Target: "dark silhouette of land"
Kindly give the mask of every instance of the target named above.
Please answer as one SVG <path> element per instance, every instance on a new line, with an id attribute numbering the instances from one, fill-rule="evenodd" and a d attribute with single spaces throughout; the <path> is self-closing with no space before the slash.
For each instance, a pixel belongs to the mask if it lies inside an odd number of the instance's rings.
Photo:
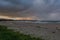
<path id="1" fill-rule="evenodd" d="M 15 20 L 9 19 L 0 19 L 0 21 L 13 21 Z"/>

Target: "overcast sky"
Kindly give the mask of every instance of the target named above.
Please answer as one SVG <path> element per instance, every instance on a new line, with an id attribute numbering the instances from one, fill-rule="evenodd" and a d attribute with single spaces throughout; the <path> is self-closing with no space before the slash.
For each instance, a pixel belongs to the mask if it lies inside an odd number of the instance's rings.
<path id="1" fill-rule="evenodd" d="M 60 20 L 60 0 L 0 0 L 0 15 L 6 16 L 17 17 L 34 17 L 36 19 L 37 18 L 41 20 Z"/>

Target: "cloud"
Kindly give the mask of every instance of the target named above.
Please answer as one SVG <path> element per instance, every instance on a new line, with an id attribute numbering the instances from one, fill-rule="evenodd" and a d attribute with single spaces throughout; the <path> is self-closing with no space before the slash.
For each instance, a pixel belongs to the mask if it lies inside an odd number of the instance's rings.
<path id="1" fill-rule="evenodd" d="M 60 0 L 0 0 L 0 15 L 10 16 L 15 17 L 34 17 L 35 19 L 38 18 L 38 19 L 43 20 L 60 20 Z M 36 18 L 35 18 L 35 17 L 36 17 Z"/>
<path id="2" fill-rule="evenodd" d="M 35 12 L 34 11 L 35 15 L 39 17 L 40 19 L 45 20 L 60 20 L 60 15 L 59 17 L 60 13 L 59 15 L 60 11 L 60 0 L 36 0 L 34 4 L 33 10 L 34 8 L 33 12 L 34 10 Z M 37 3 L 37 1 L 38 1 L 38 2 Z M 53 16 L 53 14 L 54 14 L 54 15 Z"/>
<path id="3" fill-rule="evenodd" d="M 28 16 L 28 14 L 24 13 L 24 12 L 32 7 L 32 2 L 34 1 L 30 0 L 0 0 L 0 15 L 13 16 L 13 17 L 18 16 L 19 17 L 24 16 Z M 22 11 L 23 11 L 23 12 L 22 13 Z"/>
<path id="4" fill-rule="evenodd" d="M 32 4 L 27 1 L 21 0 L 0 0 L 0 10 L 1 8 L 3 12 L 3 10 L 16 11 L 22 11 L 29 8 L 31 5 Z M 27 2 L 27 3 L 26 4 L 26 2 Z"/>

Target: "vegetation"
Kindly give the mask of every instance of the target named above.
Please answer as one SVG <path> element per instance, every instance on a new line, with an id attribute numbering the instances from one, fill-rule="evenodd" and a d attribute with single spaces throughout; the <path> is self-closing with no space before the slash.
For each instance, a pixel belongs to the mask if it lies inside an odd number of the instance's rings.
<path id="1" fill-rule="evenodd" d="M 32 37 L 29 35 L 25 35 L 19 32 L 15 32 L 12 30 L 7 28 L 6 26 L 0 25 L 0 40 L 44 40 L 42 38 L 38 38 Z"/>

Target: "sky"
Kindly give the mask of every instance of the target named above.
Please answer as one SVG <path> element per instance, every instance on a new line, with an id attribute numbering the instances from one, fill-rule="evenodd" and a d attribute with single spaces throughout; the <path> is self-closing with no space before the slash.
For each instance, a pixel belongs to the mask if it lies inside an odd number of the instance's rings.
<path id="1" fill-rule="evenodd" d="M 28 19 L 31 20 L 29 19 L 38 20 L 60 20 L 60 0 L 0 0 L 0 18 L 4 18 L 17 19 Z"/>

